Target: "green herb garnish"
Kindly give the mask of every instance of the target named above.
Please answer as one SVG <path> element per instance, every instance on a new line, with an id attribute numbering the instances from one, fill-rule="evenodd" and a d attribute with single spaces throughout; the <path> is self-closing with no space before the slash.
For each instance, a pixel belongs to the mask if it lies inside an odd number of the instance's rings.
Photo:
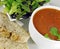
<path id="1" fill-rule="evenodd" d="M 50 30 L 50 33 L 55 36 L 59 38 L 56 40 L 60 40 L 60 34 L 58 33 L 58 29 L 56 27 L 52 27 Z"/>
<path id="2" fill-rule="evenodd" d="M 48 34 L 45 34 L 44 37 L 49 38 Z"/>
<path id="3" fill-rule="evenodd" d="M 60 40 L 60 35 L 59 33 L 57 41 L 58 40 Z"/>
<path id="4" fill-rule="evenodd" d="M 50 33 L 55 36 L 58 36 L 58 29 L 56 27 L 52 27 L 51 29 L 50 27 Z"/>

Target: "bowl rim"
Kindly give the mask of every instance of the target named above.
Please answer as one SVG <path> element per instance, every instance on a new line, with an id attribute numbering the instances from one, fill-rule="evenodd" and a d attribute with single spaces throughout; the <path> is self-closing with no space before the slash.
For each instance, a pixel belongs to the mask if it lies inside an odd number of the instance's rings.
<path id="1" fill-rule="evenodd" d="M 58 10 L 60 10 L 60 7 L 48 5 L 44 6 L 39 7 L 33 11 L 32 16 L 31 14 L 30 22 L 33 26 L 34 29 L 40 36 L 49 41 L 54 42 L 60 43 L 60 41 L 53 40 L 46 38 L 41 34 L 40 34 L 36 28 L 35 27 L 33 23 L 33 18 L 36 13 L 40 10 L 46 8 L 50 8 Z"/>

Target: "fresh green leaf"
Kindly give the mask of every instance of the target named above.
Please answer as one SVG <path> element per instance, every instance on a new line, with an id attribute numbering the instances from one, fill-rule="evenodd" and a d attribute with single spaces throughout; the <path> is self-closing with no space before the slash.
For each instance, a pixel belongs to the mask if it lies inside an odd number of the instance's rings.
<path id="1" fill-rule="evenodd" d="M 33 1 L 31 5 L 34 5 L 36 1 Z"/>
<path id="2" fill-rule="evenodd" d="M 30 9 L 28 5 L 25 5 L 21 4 L 22 8 L 23 9 L 27 12 L 30 12 Z"/>
<path id="3" fill-rule="evenodd" d="M 23 16 L 20 14 L 18 15 L 17 15 L 16 19 L 18 20 Z"/>
<path id="4" fill-rule="evenodd" d="M 5 7 L 3 11 L 5 13 L 9 12 L 11 10 L 7 7 Z"/>
<path id="5" fill-rule="evenodd" d="M 6 1 L 0 1 L 0 6 L 7 4 L 6 3 Z"/>
<path id="6" fill-rule="evenodd" d="M 33 6 L 32 9 L 33 10 L 34 10 L 40 6 L 36 1 L 35 4 L 31 5 Z"/>
<path id="7" fill-rule="evenodd" d="M 46 2 L 50 2 L 50 0 L 45 0 Z"/>
<path id="8" fill-rule="evenodd" d="M 58 29 L 56 27 L 52 27 L 51 29 L 50 27 L 50 33 L 55 36 L 58 36 Z"/>
<path id="9" fill-rule="evenodd" d="M 9 11 L 11 9 L 11 5 L 9 4 L 5 4 L 5 7 L 8 7 Z"/>
<path id="10" fill-rule="evenodd" d="M 31 1 L 28 0 L 27 3 L 29 5 L 31 5 Z"/>
<path id="11" fill-rule="evenodd" d="M 41 2 L 45 0 L 43 0 L 36 0 L 36 2 Z"/>
<path id="12" fill-rule="evenodd" d="M 20 14 L 18 15 L 17 15 L 16 19 L 19 20 L 25 13 L 26 15 L 26 11 L 24 11 L 20 12 L 22 11 L 18 12 Z"/>
<path id="13" fill-rule="evenodd" d="M 7 0 L 7 4 L 12 5 L 12 4 L 14 0 Z"/>
<path id="14" fill-rule="evenodd" d="M 9 12 L 10 15 L 17 11 L 17 6 L 19 5 L 15 0 L 12 4 L 11 8 Z"/>
<path id="15" fill-rule="evenodd" d="M 15 0 L 19 3 L 20 3 L 24 1 L 25 0 Z"/>

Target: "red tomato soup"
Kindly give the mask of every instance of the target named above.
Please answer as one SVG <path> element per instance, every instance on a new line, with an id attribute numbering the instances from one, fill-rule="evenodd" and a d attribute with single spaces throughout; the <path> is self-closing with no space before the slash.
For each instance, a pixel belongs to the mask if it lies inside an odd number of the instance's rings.
<path id="1" fill-rule="evenodd" d="M 36 13 L 33 18 L 33 23 L 35 27 L 38 31 L 40 33 L 47 38 L 49 38 L 55 40 L 60 40 L 60 11 L 55 9 L 49 8 L 44 8 L 46 9 L 42 9 L 37 12 Z"/>

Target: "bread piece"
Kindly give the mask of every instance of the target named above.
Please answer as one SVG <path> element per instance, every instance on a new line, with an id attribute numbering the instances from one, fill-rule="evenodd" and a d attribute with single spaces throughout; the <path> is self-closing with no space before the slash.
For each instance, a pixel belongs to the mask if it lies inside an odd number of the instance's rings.
<path id="1" fill-rule="evenodd" d="M 19 42 L 14 42 L 9 39 L 0 37 L 0 49 L 28 49 L 27 43 L 20 44 Z"/>
<path id="2" fill-rule="evenodd" d="M 1 37 L 7 38 L 13 41 L 23 43 L 27 42 L 29 38 L 29 34 L 20 25 L 15 22 L 11 22 L 11 21 L 10 22 L 8 16 L 2 13 L 0 13 L 0 35 Z M 4 35 L 1 34 L 2 32 Z M 2 36 L 1 35 L 2 35 Z M 5 37 L 6 36 L 6 37 Z"/>

